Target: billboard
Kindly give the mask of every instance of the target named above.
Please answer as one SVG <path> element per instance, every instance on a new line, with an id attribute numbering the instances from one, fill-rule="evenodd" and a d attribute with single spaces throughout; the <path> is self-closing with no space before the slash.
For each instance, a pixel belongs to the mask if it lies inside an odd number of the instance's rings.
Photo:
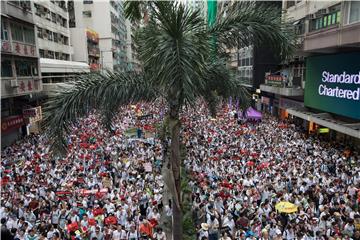
<path id="1" fill-rule="evenodd" d="M 328 55 L 308 57 L 306 61 L 306 78 L 304 102 L 305 106 L 345 116 L 356 119 L 360 119 L 360 52 L 355 52 L 351 53 Z"/>

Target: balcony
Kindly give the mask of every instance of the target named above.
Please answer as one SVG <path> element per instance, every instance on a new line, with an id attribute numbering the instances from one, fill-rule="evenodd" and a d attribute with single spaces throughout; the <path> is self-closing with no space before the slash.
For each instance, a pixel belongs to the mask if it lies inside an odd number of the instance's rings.
<path id="1" fill-rule="evenodd" d="M 1 13 L 15 18 L 20 19 L 25 22 L 34 23 L 33 18 L 33 14 L 32 16 L 30 1 L 3 1 L 1 5 Z"/>
<path id="2" fill-rule="evenodd" d="M 88 47 L 88 53 L 90 56 L 99 57 L 100 57 L 100 49 L 97 47 Z"/>

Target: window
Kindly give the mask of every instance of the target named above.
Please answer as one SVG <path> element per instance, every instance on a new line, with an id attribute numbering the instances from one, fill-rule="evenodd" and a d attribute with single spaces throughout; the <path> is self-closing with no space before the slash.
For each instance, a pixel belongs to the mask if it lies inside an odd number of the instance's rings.
<path id="1" fill-rule="evenodd" d="M 42 40 L 43 36 L 43 29 L 39 27 L 37 27 L 37 34 L 38 38 L 41 38 Z"/>
<path id="2" fill-rule="evenodd" d="M 287 3 L 286 8 L 289 8 L 295 5 L 295 1 L 287 1 L 286 3 L 286 5 Z"/>
<path id="3" fill-rule="evenodd" d="M 249 66 L 250 64 L 250 58 L 246 58 L 246 66 Z"/>
<path id="4" fill-rule="evenodd" d="M 1 22 L 1 40 L 9 40 L 8 35 L 8 31 L 7 24 L 5 22 Z"/>
<path id="5" fill-rule="evenodd" d="M 83 16 L 83 17 L 90 18 L 92 16 L 91 11 L 84 11 L 82 12 Z"/>
<path id="6" fill-rule="evenodd" d="M 61 39 L 58 39 L 58 34 L 54 32 L 53 34 L 53 38 L 54 42 L 57 42 Z"/>
<path id="7" fill-rule="evenodd" d="M 55 59 L 60 59 L 60 53 L 59 52 L 55 52 Z"/>
<path id="8" fill-rule="evenodd" d="M 11 24 L 11 28 L 12 38 L 13 41 L 18 41 L 23 42 L 23 31 L 22 26 L 21 26 L 17 24 Z"/>
<path id="9" fill-rule="evenodd" d="M 83 0 L 83 4 L 93 4 L 93 1 L 91 0 Z"/>
<path id="10" fill-rule="evenodd" d="M 34 63 L 28 61 L 16 60 L 15 63 L 17 76 L 32 76 L 33 65 Z"/>
<path id="11" fill-rule="evenodd" d="M 24 28 L 24 39 L 26 43 L 30 43 L 34 44 L 35 42 L 34 30 L 31 28 Z"/>
<path id="12" fill-rule="evenodd" d="M 69 45 L 69 38 L 65 36 L 63 38 L 63 44 L 65 45 Z"/>
<path id="13" fill-rule="evenodd" d="M 53 41 L 53 32 L 52 32 L 48 30 L 46 30 L 47 34 L 47 39 L 51 41 Z"/>
<path id="14" fill-rule="evenodd" d="M 40 58 L 45 58 L 45 51 L 43 49 L 39 49 L 39 52 Z"/>
<path id="15" fill-rule="evenodd" d="M 55 23 L 56 23 L 57 16 L 56 13 L 51 12 L 51 21 Z"/>
<path id="16" fill-rule="evenodd" d="M 41 16 L 41 6 L 38 4 L 34 3 L 35 10 L 35 14 L 38 16 Z"/>
<path id="17" fill-rule="evenodd" d="M 61 26 L 65 27 L 66 29 L 67 25 L 67 20 L 64 18 L 62 18 L 61 21 Z"/>
<path id="18" fill-rule="evenodd" d="M 337 12 L 331 12 L 331 13 L 319 18 L 311 20 L 310 25 L 310 31 L 318 30 L 323 28 L 330 27 L 339 23 L 340 23 L 341 16 L 341 12 L 339 11 L 335 11 Z"/>
<path id="19" fill-rule="evenodd" d="M 1 77 L 12 77 L 13 75 L 11 60 L 10 59 L 6 59 L 2 58 L 1 63 Z"/>
<path id="20" fill-rule="evenodd" d="M 352 23 L 360 21 L 360 2 L 358 1 L 351 1 L 350 4 L 350 12 L 349 23 Z"/>
<path id="21" fill-rule="evenodd" d="M 47 58 L 55 59 L 54 58 L 54 52 L 52 51 L 48 51 L 47 54 Z"/>

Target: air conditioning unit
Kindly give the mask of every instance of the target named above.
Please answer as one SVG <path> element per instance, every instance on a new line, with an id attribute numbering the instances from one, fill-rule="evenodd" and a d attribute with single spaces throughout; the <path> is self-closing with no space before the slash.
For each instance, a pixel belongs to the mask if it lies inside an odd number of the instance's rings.
<path id="1" fill-rule="evenodd" d="M 16 80 L 11 80 L 10 83 L 10 85 L 12 88 L 19 87 L 18 81 Z"/>

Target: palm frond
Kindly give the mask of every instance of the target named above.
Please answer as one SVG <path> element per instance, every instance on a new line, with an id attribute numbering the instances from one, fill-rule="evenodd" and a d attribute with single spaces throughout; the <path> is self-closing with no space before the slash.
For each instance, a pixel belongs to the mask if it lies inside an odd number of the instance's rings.
<path id="1" fill-rule="evenodd" d="M 234 4 L 221 12 L 216 22 L 209 30 L 211 34 L 216 37 L 219 47 L 225 46 L 227 48 L 246 46 L 250 45 L 269 44 L 281 57 L 286 57 L 292 54 L 295 48 L 296 36 L 292 25 L 283 21 L 282 22 L 281 12 L 279 9 L 266 2 L 243 1 L 234 2 Z"/>
<path id="2" fill-rule="evenodd" d="M 71 125 L 80 117 L 86 116 L 91 110 L 96 109 L 103 113 L 103 120 L 106 126 L 110 127 L 112 118 L 117 112 L 119 106 L 143 100 L 147 101 L 155 99 L 158 96 L 156 90 L 144 80 L 144 76 L 136 73 L 105 72 L 103 73 L 94 73 L 77 76 L 75 81 L 69 82 L 66 86 L 62 88 L 46 102 L 45 111 L 44 123 L 48 137 L 53 141 L 53 147 L 57 149 L 63 149 L 66 145 L 65 137 L 70 131 Z"/>
<path id="3" fill-rule="evenodd" d="M 230 70 L 226 67 L 226 63 L 224 59 L 216 59 L 216 61 L 211 62 L 207 64 L 207 70 L 203 76 L 206 83 L 206 87 L 204 92 L 202 92 L 202 95 L 207 102 L 209 107 L 214 108 L 213 104 L 216 104 L 216 100 L 217 96 L 225 98 L 232 97 L 239 100 L 240 106 L 244 108 L 250 106 L 250 94 L 247 90 Z M 214 109 L 210 109 L 213 116 L 214 113 Z"/>
<path id="4" fill-rule="evenodd" d="M 154 16 L 147 25 L 142 28 L 136 36 L 136 44 L 138 46 L 139 57 L 143 64 L 145 71 L 153 71 L 152 82 L 154 85 L 161 86 L 161 90 L 167 95 L 174 95 L 185 100 L 185 102 L 193 102 L 198 95 L 198 92 L 204 87 L 204 83 L 200 75 L 204 70 L 205 60 L 209 52 L 209 42 L 206 40 L 209 36 L 204 21 L 198 11 L 193 11 L 177 3 L 163 3 L 158 4 Z"/>

